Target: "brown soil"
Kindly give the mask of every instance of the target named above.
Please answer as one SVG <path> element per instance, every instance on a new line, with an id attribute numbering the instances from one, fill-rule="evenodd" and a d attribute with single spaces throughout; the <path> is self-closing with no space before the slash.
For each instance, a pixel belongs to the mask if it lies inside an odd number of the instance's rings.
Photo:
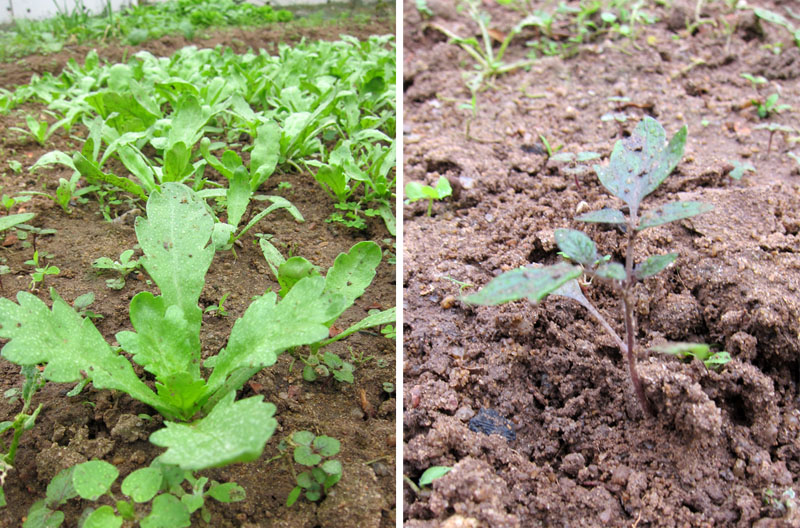
<path id="1" fill-rule="evenodd" d="M 493 86 L 478 95 L 478 114 L 471 124 L 472 141 L 464 137 L 468 111 L 458 107 L 470 98 L 461 75 L 472 68 L 472 59 L 430 25 L 439 24 L 463 36 L 478 36 L 477 26 L 442 2 L 429 2 L 437 16 L 423 20 L 410 1 L 404 11 L 404 179 L 433 185 L 444 174 L 455 188 L 453 197 L 435 204 L 430 218 L 423 203 L 406 206 L 404 214 L 404 474 L 414 481 L 431 465 L 455 467 L 418 494 L 405 485 L 403 518 L 407 527 L 650 526 L 800 526 L 800 513 L 788 496 L 800 489 L 800 237 L 800 179 L 797 163 L 786 155 L 794 146 L 778 134 L 767 153 L 768 132 L 754 128 L 765 121 L 797 126 L 800 107 L 800 51 L 783 28 L 755 21 L 750 11 L 729 12 L 716 1 L 702 15 L 719 21 L 688 35 L 685 20 L 693 16 L 695 1 L 654 10 L 662 21 L 643 29 L 635 44 L 621 40 L 589 42 L 570 58 L 546 58 L 493 80 Z M 444 276 L 480 287 L 501 272 L 533 263 L 553 264 L 559 259 L 552 232 L 561 226 L 587 231 L 602 251 L 620 262 L 623 237 L 617 230 L 575 222 L 576 211 L 619 206 L 591 173 L 576 180 L 554 163 L 546 164 L 539 135 L 571 152 L 596 151 L 606 160 L 621 130 L 599 118 L 613 109 L 610 96 L 626 96 L 642 108 L 629 107 L 626 134 L 644 114 L 658 118 L 670 136 L 686 123 L 690 133 L 683 162 L 643 207 L 683 198 L 712 202 L 715 212 L 644 231 L 636 246 L 637 258 L 673 251 L 680 254 L 675 264 L 637 289 L 638 353 L 646 393 L 656 410 L 654 418 L 641 415 L 619 349 L 584 308 L 563 297 L 550 297 L 537 306 L 523 301 L 494 307 L 471 307 L 459 301 L 459 287 Z M 718 371 L 645 350 L 665 340 L 715 343 L 731 353 L 733 360 Z M 471 431 L 467 422 L 483 408 L 493 409 L 514 424 L 516 440 Z M 624 331 L 619 305 L 610 288 L 589 287 L 590 299 L 620 333 Z M 748 101 L 776 92 L 795 109 L 760 120 Z M 507 31 L 520 16 L 492 6 L 493 28 Z M 533 32 L 518 36 L 508 50 L 508 62 L 523 57 Z M 733 161 L 749 161 L 757 169 L 737 182 L 728 177 Z M 756 91 L 740 74 L 764 75 L 770 82 Z M 756 3 L 782 13 L 784 1 Z M 719 20 L 736 28 L 728 42 Z M 780 56 L 763 46 L 783 42 Z"/>
<path id="2" fill-rule="evenodd" d="M 395 382 L 393 342 L 373 332 L 363 332 L 330 346 L 331 350 L 350 362 L 352 353 L 365 359 L 355 370 L 355 383 L 304 382 L 297 362 L 284 353 L 275 366 L 256 375 L 241 392 L 242 397 L 259 394 L 277 405 L 278 428 L 259 461 L 203 472 L 212 479 L 237 482 L 246 489 L 246 501 L 225 505 L 209 499 L 213 526 L 280 527 L 344 526 L 387 527 L 395 525 L 395 408 L 393 396 L 384 391 L 384 382 Z M 34 500 L 43 498 L 48 480 L 62 468 L 94 457 L 117 463 L 122 476 L 150 462 L 161 450 L 146 441 L 150 433 L 160 425 L 160 417 L 150 422 L 137 421 L 136 415 L 154 411 L 122 394 L 88 389 L 72 399 L 64 395 L 72 387 L 50 383 L 34 397 L 34 405 L 44 404 L 36 426 L 23 436 L 15 466 L 4 487 L 9 505 L 0 514 L 0 528 L 18 527 Z M 277 246 L 305 257 L 326 270 L 338 255 L 360 240 L 373 240 L 394 252 L 384 240 L 391 238 L 380 220 L 373 219 L 363 233 L 324 221 L 335 210 L 330 199 L 309 174 L 274 174 L 260 192 L 283 195 L 297 206 L 307 221 L 299 225 L 285 213 L 272 214 L 255 226 L 235 251 L 216 254 L 200 301 L 204 307 L 216 303 L 225 292 L 228 317 L 205 316 L 202 339 L 205 354 L 214 354 L 224 346 L 235 319 L 241 316 L 253 297 L 277 287 L 252 234 L 272 233 Z M 30 223 L 36 227 L 57 229 L 57 234 L 37 238 L 35 247 L 62 271 L 48 278 L 37 294 L 47 301 L 51 285 L 68 302 L 89 291 L 97 297 L 90 309 L 105 316 L 95 324 L 111 344 L 117 331 L 132 329 L 127 315 L 129 301 L 138 291 L 155 289 L 146 283 L 146 275 L 131 276 L 121 291 L 110 290 L 90 264 L 101 255 L 117 259 L 121 252 L 137 244 L 131 220 L 145 208 L 142 202 L 128 202 L 111 208 L 112 217 L 137 210 L 115 222 L 104 222 L 96 199 L 75 207 L 69 215 L 47 200 L 38 197 L 16 209 L 38 213 Z M 318 505 L 301 498 L 293 507 L 283 506 L 294 483 L 287 459 L 267 462 L 278 454 L 278 441 L 298 430 L 308 430 L 340 439 L 343 478 Z M 18 160 L 26 169 L 46 151 L 74 149 L 76 142 L 56 133 L 43 149 L 7 128 L 20 125 L 24 113 L 41 111 L 43 107 L 30 105 L 1 117 L 3 192 L 10 196 L 22 190 L 55 190 L 59 177 L 69 177 L 66 171 L 46 170 L 37 175 L 13 174 L 6 161 Z M 229 30 L 195 43 L 199 46 L 228 45 L 239 51 L 249 46 L 274 49 L 278 42 L 295 42 L 302 38 L 336 39 L 341 32 L 361 36 L 394 32 L 394 20 L 381 19 L 368 24 L 327 26 L 320 28 L 282 27 L 247 31 Z M 370 288 L 336 325 L 344 327 L 364 317 L 368 309 L 393 307 L 395 300 L 395 267 L 384 259 Z M 1 249 L 2 260 L 12 271 L 2 277 L 2 291 L 8 298 L 29 287 L 31 267 L 24 264 L 34 251 L 9 234 Z M 87 49 L 79 48 L 0 67 L 5 88 L 28 80 L 32 71 L 58 71 L 71 56 L 81 60 Z M 0 392 L 21 385 L 18 367 L 0 359 Z M 167 37 L 140 47 L 167 56 L 187 43 L 180 37 Z M 136 48 L 109 46 L 97 49 L 102 59 L 117 60 L 136 52 Z M 85 505 L 76 500 L 65 506 L 66 526 L 74 526 Z M 0 398 L 0 421 L 13 418 L 21 407 Z M 282 181 L 292 184 L 289 190 L 277 188 Z M 362 393 L 368 407 L 362 409 Z"/>

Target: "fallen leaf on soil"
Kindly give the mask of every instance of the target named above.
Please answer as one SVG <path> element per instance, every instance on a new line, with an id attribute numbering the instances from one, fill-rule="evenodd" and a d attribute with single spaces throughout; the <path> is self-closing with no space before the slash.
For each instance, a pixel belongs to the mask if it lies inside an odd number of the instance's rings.
<path id="1" fill-rule="evenodd" d="M 362 410 L 367 416 L 371 418 L 375 416 L 375 409 L 368 400 L 366 395 L 366 391 L 363 389 L 359 389 L 359 402 Z"/>

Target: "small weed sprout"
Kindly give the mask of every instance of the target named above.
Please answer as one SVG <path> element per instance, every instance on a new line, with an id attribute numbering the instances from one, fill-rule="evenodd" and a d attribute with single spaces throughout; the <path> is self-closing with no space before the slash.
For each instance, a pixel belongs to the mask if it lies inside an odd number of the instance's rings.
<path id="1" fill-rule="evenodd" d="M 751 83 L 752 88 L 757 90 L 760 86 L 768 82 L 766 78 L 762 76 L 754 76 L 748 73 L 743 73 L 739 75 Z"/>
<path id="2" fill-rule="evenodd" d="M 751 104 L 756 108 L 758 116 L 762 119 L 765 119 L 772 114 L 777 114 L 792 108 L 791 105 L 785 104 L 777 104 L 779 97 L 779 93 L 773 93 L 764 100 L 758 99 L 752 99 Z"/>
<path id="3" fill-rule="evenodd" d="M 755 168 L 752 164 L 747 162 L 743 163 L 737 160 L 730 162 L 733 168 L 729 173 L 730 177 L 736 180 L 740 180 L 744 176 L 745 172 L 755 172 Z"/>
<path id="4" fill-rule="evenodd" d="M 29 116 L 26 118 L 27 130 L 19 127 L 9 127 L 9 129 L 18 132 L 35 140 L 40 146 L 44 146 L 46 141 L 55 131 L 60 125 L 57 123 L 51 126 L 49 126 L 47 121 L 38 121 L 35 117 Z"/>
<path id="5" fill-rule="evenodd" d="M 125 285 L 127 276 L 132 272 L 140 267 L 140 263 L 137 259 L 133 259 L 134 249 L 128 249 L 121 253 L 118 261 L 113 261 L 107 257 L 101 257 L 97 259 L 92 263 L 92 267 L 102 271 L 109 270 L 118 274 L 115 278 L 105 280 L 108 288 L 115 290 L 121 290 Z"/>
<path id="6" fill-rule="evenodd" d="M 8 160 L 8 165 L 11 170 L 16 174 L 20 174 L 22 170 L 22 165 L 19 161 L 15 160 Z"/>
<path id="7" fill-rule="evenodd" d="M 595 165 L 594 169 L 604 187 L 627 205 L 628 217 L 621 210 L 608 208 L 579 215 L 576 220 L 584 222 L 612 224 L 623 228 L 626 235 L 625 263 L 611 262 L 609 256 L 599 256 L 595 243 L 584 233 L 569 229 L 556 229 L 554 240 L 568 261 L 540 268 L 521 268 L 507 272 L 493 279 L 480 291 L 463 299 L 470 304 L 494 305 L 525 298 L 535 303 L 551 293 L 571 298 L 586 308 L 589 312 L 614 339 L 626 360 L 634 394 L 645 414 L 652 414 L 652 409 L 646 397 L 636 365 L 635 320 L 634 307 L 636 286 L 642 280 L 658 273 L 675 261 L 677 253 L 651 256 L 637 264 L 634 259 L 634 248 L 637 235 L 642 230 L 694 216 L 712 210 L 712 206 L 703 202 L 681 201 L 667 203 L 648 211 L 640 212 L 641 201 L 656 189 L 673 170 L 682 158 L 686 140 L 687 130 L 685 126 L 667 143 L 664 128 L 655 120 L 646 116 L 636 127 L 629 138 L 617 141 L 608 166 Z M 582 275 L 606 283 L 622 297 L 626 333 L 624 341 L 583 294 L 577 280 Z"/>
<path id="8" fill-rule="evenodd" d="M 716 370 L 731 361 L 731 357 L 729 353 L 725 351 L 713 352 L 708 344 L 694 343 L 667 343 L 662 345 L 658 345 L 651 348 L 652 351 L 673 355 L 683 359 L 696 359 L 702 361 L 706 368 Z"/>
<path id="9" fill-rule="evenodd" d="M 340 461 L 331 458 L 340 452 L 340 443 L 337 439 L 322 435 L 317 436 L 309 431 L 296 431 L 291 436 L 280 443 L 279 449 L 284 452 L 292 451 L 294 462 L 309 469 L 297 475 L 294 470 L 294 466 L 290 464 L 291 471 L 294 475 L 297 484 L 289 494 L 286 503 L 287 507 L 293 505 L 304 491 L 307 499 L 312 502 L 316 502 L 320 500 L 327 494 L 328 490 L 340 480 L 342 475 L 342 465 Z"/>
<path id="10" fill-rule="evenodd" d="M 767 157 L 771 152 L 771 147 L 774 135 L 779 132 L 783 134 L 785 140 L 790 133 L 794 132 L 793 128 L 788 126 L 777 124 L 779 123 L 769 123 L 756 126 L 755 129 L 760 130 L 767 130 L 769 133 L 768 146 L 766 154 Z"/>
<path id="11" fill-rule="evenodd" d="M 450 472 L 454 468 L 446 466 L 431 466 L 423 472 L 419 479 L 418 484 L 415 484 L 410 478 L 405 475 L 403 477 L 404 482 L 418 495 L 429 486 L 431 485 L 433 481 L 438 479 Z"/>
<path id="12" fill-rule="evenodd" d="M 39 282 L 44 286 L 44 278 L 48 275 L 56 275 L 60 273 L 60 269 L 58 267 L 51 265 L 40 265 L 39 260 L 39 251 L 35 251 L 32 259 L 24 262 L 25 264 L 34 267 L 34 271 L 31 275 L 31 282 L 29 286 L 29 290 L 34 290 Z"/>
<path id="13" fill-rule="evenodd" d="M 229 293 L 224 293 L 220 299 L 219 304 L 213 304 L 205 308 L 204 313 L 210 313 L 214 314 L 219 317 L 225 317 L 229 314 L 224 307 L 224 303 L 229 295 Z"/>
<path id="14" fill-rule="evenodd" d="M 407 205 L 416 201 L 426 199 L 428 200 L 427 216 L 431 217 L 432 211 L 432 205 L 434 200 L 441 200 L 451 195 L 452 191 L 449 181 L 446 177 L 440 176 L 435 188 L 415 182 L 410 182 L 406 184 L 405 189 L 406 199 L 404 203 Z"/>
<path id="15" fill-rule="evenodd" d="M 6 501 L 3 486 L 8 473 L 13 467 L 21 436 L 24 432 L 34 427 L 36 419 L 42 408 L 41 403 L 33 412 L 29 412 L 32 398 L 36 391 L 44 385 L 44 380 L 40 371 L 34 366 L 22 366 L 21 373 L 26 378 L 21 389 L 13 388 L 6 391 L 4 395 L 12 404 L 18 399 L 22 401 L 23 407 L 13 420 L 0 422 L 0 436 L 9 431 L 13 431 L 12 439 L 8 448 L 0 440 L 0 507 L 5 507 Z"/>

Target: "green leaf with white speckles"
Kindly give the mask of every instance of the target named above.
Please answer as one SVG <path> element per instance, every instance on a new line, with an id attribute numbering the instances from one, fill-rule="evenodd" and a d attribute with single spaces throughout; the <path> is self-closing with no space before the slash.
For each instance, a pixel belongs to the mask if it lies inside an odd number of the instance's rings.
<path id="1" fill-rule="evenodd" d="M 713 206 L 707 203 L 695 201 L 679 201 L 665 204 L 653 210 L 644 213 L 640 219 L 637 230 L 642 230 L 651 227 L 709 212 L 713 210 Z"/>
<path id="2" fill-rule="evenodd" d="M 166 421 L 166 427 L 153 433 L 149 440 L 156 445 L 167 448 L 166 452 L 158 458 L 161 463 L 179 466 L 183 469 L 194 471 L 257 459 L 262 453 L 265 443 L 273 434 L 278 422 L 273 418 L 276 408 L 272 403 L 263 403 L 263 396 L 253 397 L 234 402 L 235 392 L 229 392 L 211 411 L 206 417 L 191 424 L 182 424 Z"/>
<path id="3" fill-rule="evenodd" d="M 617 141 L 612 152 L 609 165 L 605 166 L 595 165 L 594 168 L 602 184 L 613 194 L 628 204 L 632 212 L 636 212 L 642 199 L 655 190 L 674 169 L 682 158 L 687 135 L 687 127 L 682 127 L 666 144 L 666 134 L 662 126 L 653 118 L 645 117 L 636 127 L 630 137 Z"/>

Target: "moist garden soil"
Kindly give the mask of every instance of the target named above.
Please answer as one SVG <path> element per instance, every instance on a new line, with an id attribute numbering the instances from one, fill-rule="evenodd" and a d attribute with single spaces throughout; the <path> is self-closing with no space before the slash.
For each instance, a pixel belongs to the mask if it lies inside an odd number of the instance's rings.
<path id="1" fill-rule="evenodd" d="M 245 501 L 224 505 L 208 499 L 213 526 L 274 527 L 358 526 L 389 527 L 395 524 L 395 399 L 382 385 L 395 382 L 394 342 L 374 332 L 360 332 L 331 346 L 331 350 L 348 362 L 354 355 L 364 361 L 356 364 L 354 385 L 331 381 L 306 382 L 302 379 L 300 362 L 283 353 L 276 365 L 255 375 L 240 392 L 240 398 L 260 394 L 276 405 L 279 426 L 259 461 L 203 472 L 213 480 L 237 482 L 247 490 Z M 218 252 L 207 275 L 201 302 L 203 308 L 217 303 L 225 292 L 227 317 L 205 314 L 201 338 L 206 356 L 214 354 L 224 347 L 234 321 L 243 314 L 253 296 L 278 288 L 252 233 L 273 233 L 273 241 L 283 252 L 304 257 L 326 270 L 336 257 L 361 240 L 373 240 L 387 250 L 373 283 L 336 325 L 344 328 L 366 316 L 368 310 L 390 308 L 395 302 L 395 266 L 388 262 L 392 241 L 381 220 L 371 219 L 363 232 L 325 221 L 335 210 L 333 201 L 309 174 L 276 173 L 259 191 L 264 194 L 278 194 L 290 200 L 305 217 L 305 223 L 296 223 L 285 211 L 269 215 L 253 228 L 234 251 Z M 149 421 L 138 418 L 140 414 L 155 415 L 151 409 L 119 393 L 88 388 L 75 398 L 65 396 L 72 386 L 49 383 L 34 397 L 33 406 L 43 406 L 35 427 L 23 436 L 14 468 L 4 484 L 8 505 L 0 513 L 0 528 L 20 527 L 32 502 L 44 496 L 47 483 L 59 470 L 94 457 L 115 463 L 123 476 L 147 464 L 162 451 L 147 441 L 149 434 L 163 425 L 159 416 Z M 131 329 L 127 306 L 138 291 L 154 291 L 145 272 L 132 274 L 121 291 L 106 288 L 107 275 L 99 274 L 90 264 L 101 255 L 117 260 L 121 252 L 136 245 L 133 220 L 144 212 L 144 203 L 131 201 L 111 207 L 112 222 L 104 221 L 97 201 L 90 194 L 88 203 L 75 205 L 69 215 L 45 198 L 35 198 L 18 210 L 38 213 L 29 225 L 57 230 L 56 234 L 36 237 L 36 250 L 51 255 L 47 262 L 60 268 L 58 276 L 48 276 L 36 295 L 49 302 L 51 286 L 67 301 L 92 291 L 96 300 L 89 308 L 104 317 L 94 323 L 111 344 L 117 332 Z M 101 59 L 117 62 L 141 49 L 166 57 L 187 44 L 208 47 L 222 44 L 242 53 L 249 47 L 275 51 L 279 42 L 296 43 L 302 38 L 336 40 L 341 33 L 362 37 L 395 32 L 393 18 L 319 26 L 283 25 L 268 28 L 226 30 L 191 43 L 176 35 L 134 47 L 111 45 L 96 46 Z M 343 478 L 318 505 L 302 498 L 289 509 L 283 504 L 295 484 L 287 457 L 276 461 L 279 440 L 300 429 L 340 439 Z M 43 111 L 43 106 L 28 105 L 0 118 L 2 192 L 10 196 L 25 190 L 55 191 L 59 177 L 69 178 L 69 170 L 43 170 L 31 175 L 26 171 L 43 153 L 57 149 L 72 153 L 81 143 L 56 133 L 43 148 L 7 128 L 24 124 L 24 115 Z M 31 267 L 23 263 L 32 257 L 31 239 L 20 241 L 12 229 L 0 248 L 0 256 L 11 272 L 2 276 L 2 295 L 13 299 L 17 291 L 29 289 Z M 53 55 L 32 57 L 0 66 L 5 89 L 28 81 L 32 72 L 58 72 L 71 57 L 81 62 L 90 47 L 78 47 Z M 0 359 L 0 391 L 22 386 L 19 367 Z M 74 526 L 87 503 L 75 499 L 62 508 L 67 516 L 64 526 Z M 13 419 L 22 404 L 0 399 L 0 420 Z M 7 164 L 11 159 L 20 162 L 25 170 L 16 175 Z M 292 188 L 278 188 L 279 182 L 288 182 Z"/>
<path id="2" fill-rule="evenodd" d="M 570 57 L 548 57 L 495 79 L 477 98 L 478 111 L 465 138 L 469 96 L 461 75 L 473 68 L 473 60 L 431 25 L 438 24 L 464 37 L 479 37 L 478 26 L 444 2 L 427 2 L 435 16 L 424 19 L 410 1 L 404 9 L 404 179 L 432 185 L 444 175 L 453 187 L 453 197 L 434 204 L 430 218 L 421 202 L 404 207 L 404 296 L 404 475 L 415 482 L 429 466 L 450 466 L 454 469 L 418 493 L 404 485 L 404 526 L 568 527 L 800 526 L 794 493 L 800 490 L 800 183 L 799 164 L 786 154 L 798 146 L 777 133 L 768 152 L 768 132 L 755 128 L 770 121 L 798 128 L 800 107 L 800 52 L 785 29 L 756 19 L 751 11 L 729 11 L 724 2 L 707 2 L 701 18 L 717 21 L 687 32 L 696 3 L 679 1 L 651 10 L 661 21 L 641 28 L 635 42 L 599 37 L 578 48 Z M 652 254 L 679 253 L 674 265 L 639 285 L 636 296 L 639 369 L 655 415 L 645 417 L 637 405 L 620 350 L 585 309 L 569 299 L 553 296 L 536 305 L 521 301 L 494 307 L 468 306 L 458 296 L 475 291 L 501 272 L 535 263 L 552 264 L 560 259 L 552 237 L 555 228 L 581 229 L 591 235 L 603 253 L 623 262 L 621 231 L 573 221 L 578 212 L 619 206 L 591 172 L 576 179 L 555 163 L 547 163 L 540 135 L 569 152 L 596 151 L 606 160 L 615 142 L 647 114 L 659 120 L 670 137 L 686 123 L 689 130 L 685 156 L 672 175 L 642 205 L 646 208 L 680 199 L 713 203 L 714 212 L 642 232 L 636 243 L 637 262 Z M 647 350 L 664 341 L 704 342 L 728 351 L 733 359 L 717 371 Z M 619 303 L 609 288 L 594 284 L 585 291 L 619 334 L 624 331 Z M 471 431 L 467 423 L 483 409 L 490 409 L 511 422 L 515 437 Z M 748 101 L 774 93 L 794 108 L 761 120 Z M 624 130 L 600 117 L 615 108 L 609 97 L 630 97 Z M 484 2 L 499 33 L 508 31 L 521 15 Z M 526 30 L 508 47 L 508 62 L 524 57 L 536 31 Z M 737 161 L 756 167 L 738 182 L 728 175 Z M 756 90 L 740 73 L 765 76 L 769 82 Z M 789 2 L 751 2 L 783 14 Z M 780 55 L 765 46 L 782 43 Z M 470 284 L 463 290 L 448 278 Z"/>

